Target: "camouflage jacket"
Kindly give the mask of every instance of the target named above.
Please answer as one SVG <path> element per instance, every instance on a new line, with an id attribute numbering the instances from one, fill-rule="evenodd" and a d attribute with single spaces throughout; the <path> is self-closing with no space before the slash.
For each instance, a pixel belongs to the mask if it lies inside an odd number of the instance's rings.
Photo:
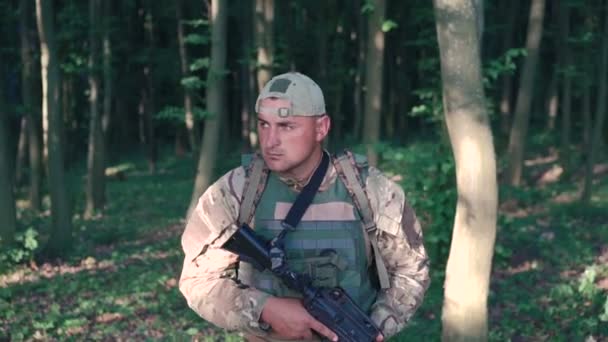
<path id="1" fill-rule="evenodd" d="M 182 245 L 185 255 L 179 286 L 190 307 L 204 319 L 224 329 L 235 330 L 259 336 L 268 336 L 268 332 L 261 329 L 259 325 L 262 309 L 269 295 L 252 287 L 244 286 L 230 277 L 238 263 L 237 256 L 220 248 L 238 227 L 236 223 L 246 180 L 244 167 L 239 167 L 228 172 L 204 192 L 188 221 L 182 237 Z M 390 180 L 376 168 L 370 166 L 365 188 L 369 197 L 377 227 L 377 241 L 390 278 L 390 288 L 380 291 L 371 309 L 371 317 L 380 327 L 387 338 L 402 330 L 421 303 L 429 282 L 428 260 L 422 241 L 422 231 L 413 209 L 408 205 L 402 188 Z M 319 191 L 340 180 L 331 164 Z M 286 180 L 287 185 L 294 186 Z"/>

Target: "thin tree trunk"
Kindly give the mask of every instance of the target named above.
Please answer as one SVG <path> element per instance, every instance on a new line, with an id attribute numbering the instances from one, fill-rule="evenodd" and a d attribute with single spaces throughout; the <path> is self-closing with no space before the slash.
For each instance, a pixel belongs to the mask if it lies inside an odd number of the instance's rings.
<path id="1" fill-rule="evenodd" d="M 500 105 L 501 121 L 501 133 L 506 136 L 509 132 L 510 123 L 510 119 L 512 108 L 511 106 L 513 90 L 513 75 L 509 74 L 505 74 L 502 78 L 502 85 Z M 521 0 L 513 0 L 507 3 L 507 7 L 509 8 L 508 15 L 507 26 L 504 31 L 504 37 L 503 52 L 505 52 L 513 47 L 513 38 L 517 19 L 519 16 L 519 9 Z"/>
<path id="2" fill-rule="evenodd" d="M 354 10 L 357 21 L 357 31 L 356 35 L 358 44 L 357 59 L 357 71 L 355 77 L 354 96 L 353 94 L 354 115 L 353 138 L 358 140 L 361 135 L 363 118 L 364 98 L 365 71 L 367 47 L 366 34 L 367 30 L 365 16 L 360 13 L 360 10 L 362 6 L 361 0 L 355 0 L 354 5 Z"/>
<path id="3" fill-rule="evenodd" d="M 105 206 L 107 198 L 106 195 L 105 168 L 108 162 L 107 152 L 108 148 L 108 132 L 111 119 L 113 96 L 112 55 L 112 43 L 110 33 L 112 25 L 112 1 L 103 1 L 103 11 L 104 15 L 103 19 L 102 38 L 103 90 L 103 105 L 101 121 L 102 141 L 99 147 L 99 153 L 102 167 L 101 172 L 101 176 L 103 180 L 100 185 L 100 193 L 103 194 L 102 202 Z"/>
<path id="4" fill-rule="evenodd" d="M 227 0 L 212 0 L 210 17 L 209 21 L 211 29 L 211 60 L 206 91 L 207 111 L 212 115 L 206 118 L 202 145 L 198 163 L 194 189 L 187 214 L 188 217 L 197 204 L 199 198 L 211 183 L 213 178 L 213 172 L 216 162 L 220 130 L 225 114 L 225 74 L 227 49 L 226 42 L 227 20 Z"/>
<path id="5" fill-rule="evenodd" d="M 551 74 L 551 78 L 549 82 L 547 99 L 546 103 L 547 119 L 547 130 L 551 131 L 555 131 L 555 124 L 559 107 L 559 96 L 558 92 L 559 76 L 558 78 L 559 71 L 554 69 Z"/>
<path id="6" fill-rule="evenodd" d="M 527 135 L 534 84 L 534 80 L 538 59 L 543 28 L 545 0 L 532 0 L 530 12 L 526 45 L 527 54 L 521 76 L 520 86 L 518 92 L 515 109 L 514 122 L 511 128 L 508 151 L 508 167 L 506 177 L 506 181 L 511 185 L 517 186 L 521 184 L 522 178 L 523 159 L 525 148 L 525 142 Z"/>
<path id="7" fill-rule="evenodd" d="M 589 41 L 585 46 L 583 53 L 583 76 L 584 82 L 582 82 L 582 103 L 583 125 L 583 150 L 585 155 L 585 159 L 588 158 L 588 154 L 590 151 L 591 137 L 592 133 L 591 122 L 592 118 L 591 111 L 591 85 L 593 82 L 594 74 L 591 70 L 591 44 Z M 590 18 L 587 18 L 585 24 L 589 30 L 591 23 Z"/>
<path id="8" fill-rule="evenodd" d="M 587 160 L 584 186 L 581 198 L 584 204 L 589 205 L 591 200 L 594 173 L 593 171 L 597 156 L 602 145 L 602 137 L 607 107 L 608 69 L 608 11 L 606 11 L 606 15 L 604 19 L 604 29 L 602 46 L 602 50 L 599 63 L 600 65 L 598 76 L 599 85 L 597 95 L 597 100 L 596 115 L 593 124 L 593 133 L 589 153 Z"/>
<path id="9" fill-rule="evenodd" d="M 51 196 L 51 204 L 52 226 L 50 233 L 50 237 L 47 248 L 47 253 L 51 256 L 58 256 L 70 249 L 72 238 L 72 224 L 64 169 L 63 140 L 62 134 L 63 124 L 60 109 L 60 85 L 59 62 L 56 56 L 56 48 L 53 18 L 53 5 L 51 1 L 36 0 L 36 9 L 37 23 L 40 41 L 41 63 L 41 72 L 43 95 L 43 108 L 45 148 L 48 153 L 48 164 L 49 184 Z"/>
<path id="10" fill-rule="evenodd" d="M 253 102 L 255 98 L 254 66 L 252 57 L 253 45 L 252 43 L 253 37 L 251 30 L 245 29 L 241 29 L 241 36 L 243 62 L 240 69 L 241 88 L 241 106 L 240 110 L 241 126 L 241 151 L 244 153 L 249 153 L 256 142 L 252 138 L 252 134 L 255 134 L 255 130 L 251 128 L 252 120 L 252 108 L 254 108 Z M 252 17 L 253 11 L 250 1 L 246 1 L 241 5 L 246 7 L 246 10 L 240 12 L 242 22 L 244 27 L 253 27 Z"/>
<path id="11" fill-rule="evenodd" d="M 155 88 L 152 59 L 154 58 L 152 54 L 148 54 L 148 63 L 144 67 L 143 73 L 144 81 L 143 111 L 143 129 L 145 136 L 145 142 L 146 154 L 148 161 L 148 171 L 155 174 L 158 155 L 158 151 L 155 128 L 155 124 L 153 116 L 156 112 Z M 147 0 L 145 4 L 147 13 L 144 19 L 144 26 L 146 38 L 150 49 L 153 52 L 156 47 L 155 25 L 152 8 L 153 4 L 150 0 Z"/>
<path id="12" fill-rule="evenodd" d="M 16 229 L 16 211 L 14 191 L 12 162 L 2 162 L 0 165 L 0 216 L 2 219 L 0 226 L 0 251 L 13 242 Z M 11 160 L 10 156 L 8 118 L 9 117 L 4 104 L 4 89 L 0 88 L 0 160 L 7 161 Z"/>
<path id="13" fill-rule="evenodd" d="M 192 95 L 190 90 L 184 87 L 184 95 L 185 124 L 188 134 L 188 140 L 194 156 L 198 156 L 199 140 L 199 136 L 197 127 L 194 116 Z M 184 31 L 183 26 L 183 0 L 178 0 L 175 5 L 176 7 L 177 31 L 180 60 L 181 72 L 182 78 L 189 77 L 189 67 L 188 56 L 186 48 Z"/>
<path id="14" fill-rule="evenodd" d="M 23 182 L 24 165 L 26 161 L 27 157 L 28 147 L 27 137 L 28 125 L 28 119 L 25 115 L 21 118 L 20 122 L 19 137 L 17 147 L 16 161 L 15 166 L 15 184 L 19 185 Z"/>
<path id="15" fill-rule="evenodd" d="M 380 126 L 382 110 L 383 76 L 384 42 L 384 33 L 382 29 L 382 25 L 386 9 L 386 5 L 385 0 L 379 0 L 374 3 L 373 12 L 369 18 L 367 43 L 368 43 L 365 78 L 366 87 L 365 98 L 364 129 L 363 134 L 364 142 L 367 147 L 367 155 L 370 165 L 376 166 L 378 162 L 378 155 L 375 148 L 380 139 Z"/>
<path id="16" fill-rule="evenodd" d="M 566 174 L 570 171 L 570 146 L 571 124 L 571 103 L 572 95 L 571 78 L 569 69 L 572 62 L 568 39 L 570 32 L 570 9 L 566 3 L 559 1 L 557 4 L 559 13 L 558 17 L 560 29 L 560 49 L 559 53 L 560 57 L 560 67 L 563 73 L 561 104 L 561 143 L 560 154 L 561 164 Z"/>
<path id="17" fill-rule="evenodd" d="M 254 25 L 255 39 L 257 51 L 257 79 L 258 91 L 260 91 L 263 87 L 271 78 L 273 74 L 274 52 L 274 0 L 255 0 L 255 8 Z"/>
<path id="18" fill-rule="evenodd" d="M 442 341 L 486 341 L 488 332 L 487 313 L 487 304 L 494 243 L 496 233 L 497 197 L 496 164 L 492 137 L 484 97 L 479 46 L 480 29 L 476 26 L 483 11 L 478 1 L 463 0 L 434 0 L 441 65 L 445 118 L 456 164 L 458 199 L 452 238 L 446 273 L 442 319 Z M 462 295 L 465 288 L 468 295 Z"/>
<path id="19" fill-rule="evenodd" d="M 100 183 L 103 183 L 105 176 L 103 172 L 104 168 L 100 159 L 100 148 L 103 143 L 103 137 L 101 124 L 100 105 L 99 101 L 100 93 L 99 76 L 98 68 L 100 39 L 98 33 L 100 28 L 99 21 L 100 5 L 99 0 L 89 0 L 89 18 L 90 22 L 89 31 L 89 52 L 88 71 L 90 120 L 87 165 L 87 174 L 86 203 L 84 217 L 87 219 L 91 218 L 95 212 L 103 209 L 103 203 L 104 195 L 101 191 Z"/>
<path id="20" fill-rule="evenodd" d="M 29 174 L 29 198 L 30 208 L 36 212 L 40 210 L 41 206 L 41 177 L 42 173 L 41 150 L 39 134 L 40 130 L 40 121 L 38 113 L 33 102 L 33 61 L 29 34 L 30 30 L 28 21 L 29 9 L 29 0 L 20 0 L 20 37 L 21 45 L 20 49 L 22 65 L 21 78 L 21 88 L 23 103 L 23 107 L 28 121 L 27 130 L 28 149 L 30 173 Z"/>

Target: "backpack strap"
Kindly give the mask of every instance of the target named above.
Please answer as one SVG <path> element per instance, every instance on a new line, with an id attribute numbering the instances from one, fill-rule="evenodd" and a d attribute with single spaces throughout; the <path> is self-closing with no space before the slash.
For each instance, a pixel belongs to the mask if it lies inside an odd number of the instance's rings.
<path id="1" fill-rule="evenodd" d="M 246 223 L 251 226 L 255 210 L 256 207 L 260 199 L 265 186 L 268 175 L 268 170 L 263 159 L 259 154 L 255 154 L 248 163 L 243 162 L 246 172 L 246 179 L 243 191 L 243 197 L 240 205 L 238 223 L 239 225 Z"/>
<path id="2" fill-rule="evenodd" d="M 381 288 L 386 289 L 390 287 L 389 277 L 386 267 L 379 250 L 376 233 L 377 229 L 375 222 L 373 218 L 373 213 L 369 199 L 365 191 L 365 185 L 362 180 L 360 173 L 356 165 L 356 161 L 352 152 L 346 150 L 334 159 L 334 166 L 338 174 L 348 190 L 362 218 L 363 224 L 365 231 L 364 235 L 371 245 L 373 252 L 375 264 Z"/>

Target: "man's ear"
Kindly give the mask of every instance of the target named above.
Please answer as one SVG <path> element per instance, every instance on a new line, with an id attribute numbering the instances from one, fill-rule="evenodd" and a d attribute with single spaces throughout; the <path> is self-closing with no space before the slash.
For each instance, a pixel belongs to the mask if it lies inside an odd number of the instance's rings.
<path id="1" fill-rule="evenodd" d="M 317 141 L 323 141 L 328 134 L 329 130 L 331 126 L 331 121 L 328 115 L 324 115 L 316 119 L 315 125 L 315 129 L 316 137 Z"/>

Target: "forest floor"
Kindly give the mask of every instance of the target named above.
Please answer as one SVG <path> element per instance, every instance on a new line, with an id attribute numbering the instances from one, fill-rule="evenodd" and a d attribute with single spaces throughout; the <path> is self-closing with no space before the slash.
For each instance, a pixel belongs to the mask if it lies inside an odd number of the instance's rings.
<path id="1" fill-rule="evenodd" d="M 64 261 L 38 263 L 34 259 L 0 272 L 0 340 L 162 340 L 241 341 L 239 334 L 223 332 L 200 319 L 188 307 L 177 287 L 182 261 L 180 238 L 184 223 L 182 218 L 191 194 L 193 162 L 186 159 L 164 158 L 155 175 L 147 174 L 144 161 L 117 166 L 126 175 L 108 182 L 108 205 L 103 215 L 90 220 L 75 218 L 76 243 L 74 249 Z M 553 164 L 550 157 L 536 164 L 529 161 L 527 171 L 536 184 L 521 190 L 501 190 L 501 203 L 489 305 L 490 310 L 489 335 L 492 341 L 608 341 L 608 178 L 600 167 L 596 180 L 592 205 L 585 208 L 576 203 L 582 179 L 575 175 L 570 182 L 553 181 L 550 174 Z M 394 341 L 439 341 L 441 334 L 441 312 L 445 261 L 432 258 L 432 283 L 422 306 L 408 326 Z M 20 223 L 44 232 L 49 224 L 48 212 L 41 216 L 34 216 L 20 208 Z M 388 162 L 384 169 L 394 174 L 401 169 Z M 425 232 L 429 245 L 434 234 Z M 82 203 L 76 200 L 76 209 L 82 211 Z"/>

